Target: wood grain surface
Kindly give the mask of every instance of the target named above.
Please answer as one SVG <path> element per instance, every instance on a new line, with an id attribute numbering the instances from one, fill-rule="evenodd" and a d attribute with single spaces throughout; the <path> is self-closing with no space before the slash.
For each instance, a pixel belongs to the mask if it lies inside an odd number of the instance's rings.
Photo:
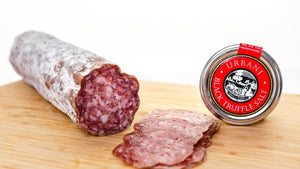
<path id="1" fill-rule="evenodd" d="M 17 82 L 0 87 L 0 168 L 30 168 L 28 169 L 42 168 L 93 169 L 91 168 L 108 169 L 113 168 L 120 169 L 132 167 L 123 163 L 123 162 L 112 155 L 113 148 L 122 142 L 123 135 L 133 130 L 131 127 L 120 133 L 103 137 L 99 137 L 90 135 L 76 127 L 69 118 L 46 101 L 31 87 L 26 84 L 22 81 Z M 214 135 L 212 140 L 213 144 L 207 149 L 207 160 L 196 168 L 210 169 L 215 168 L 242 168 L 246 169 L 251 168 L 280 168 L 284 169 L 289 168 L 300 168 L 300 95 L 283 94 L 279 104 L 271 114 L 261 122 L 248 126 L 237 126 L 231 125 L 221 122 L 221 127 L 219 132 Z M 153 82 L 140 82 L 140 92 L 141 102 L 140 107 L 133 122 L 137 122 L 143 115 L 154 109 L 163 109 L 178 108 L 199 111 L 211 115 L 202 102 L 197 86 L 173 84 Z"/>

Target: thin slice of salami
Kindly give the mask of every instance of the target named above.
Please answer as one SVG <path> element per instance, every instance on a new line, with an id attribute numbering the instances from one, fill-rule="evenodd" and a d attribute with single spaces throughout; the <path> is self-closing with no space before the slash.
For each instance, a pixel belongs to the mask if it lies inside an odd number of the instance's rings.
<path id="1" fill-rule="evenodd" d="M 218 130 L 220 125 L 217 120 L 207 115 L 193 111 L 170 109 L 172 110 L 154 110 L 144 117 L 137 123 L 134 126 L 135 131 L 124 136 L 123 139 L 124 143 L 121 144 L 114 149 L 113 154 L 127 163 L 139 168 L 171 169 L 191 168 L 200 164 L 206 160 L 206 149 L 210 144 L 212 135 Z M 170 137 L 170 135 L 175 133 L 180 133 L 178 136 L 182 138 L 189 138 L 192 143 L 187 143 L 188 145 L 193 147 L 192 153 L 185 157 L 181 154 L 179 159 L 175 158 L 170 154 L 179 152 L 173 149 L 165 147 L 179 147 L 186 152 L 184 148 L 186 144 L 185 142 L 180 142 L 174 143 L 178 138 Z M 153 133 L 154 130 L 157 134 Z M 161 159 L 163 160 L 158 160 L 157 158 Z M 159 151 L 159 156 L 157 155 Z"/>
<path id="2" fill-rule="evenodd" d="M 82 129 L 92 134 L 102 136 L 111 134 L 122 131 L 132 124 L 135 113 L 139 106 L 139 95 L 138 97 L 139 84 L 137 80 L 134 76 L 123 73 L 118 66 L 95 54 L 59 40 L 48 34 L 33 31 L 29 31 L 17 36 L 11 50 L 10 61 L 17 73 L 21 75 L 28 84 L 32 86 L 47 100 L 60 110 L 69 116 L 75 124 L 76 124 Z"/>
<path id="3" fill-rule="evenodd" d="M 156 169 L 176 169 L 191 168 L 196 166 L 200 164 L 206 160 L 206 149 L 211 143 L 211 137 L 219 128 L 219 124 L 216 120 L 212 120 L 211 123 L 210 128 L 209 126 L 208 130 L 203 133 L 203 137 L 194 145 L 193 153 L 183 161 L 173 165 L 159 164 L 154 166 L 153 168 Z M 189 133 L 185 133 L 185 134 L 189 135 Z"/>
<path id="4" fill-rule="evenodd" d="M 192 124 L 185 120 L 177 118 L 163 119 L 159 119 L 153 118 L 151 119 L 146 119 L 134 124 L 134 129 L 138 131 L 143 131 L 155 129 L 172 129 L 185 134 L 186 136 L 190 137 L 193 143 L 194 144 L 195 144 L 202 138 L 203 134 L 202 128 L 200 125 Z"/>
<path id="5" fill-rule="evenodd" d="M 148 130 L 143 132 L 137 131 L 128 134 L 124 136 L 124 143 L 119 145 L 113 150 L 113 154 L 118 157 L 122 159 L 127 163 L 132 165 L 138 168 L 145 168 L 152 167 L 158 164 L 174 165 L 179 162 L 183 161 L 193 153 L 193 144 L 190 139 L 191 138 L 186 137 L 183 133 L 177 132 L 173 130 L 167 129 L 161 130 Z"/>
<path id="6" fill-rule="evenodd" d="M 156 169 L 175 169 L 190 168 L 194 167 L 200 164 L 204 161 L 206 160 L 206 149 L 204 148 L 200 145 L 195 145 L 194 148 L 193 153 L 183 161 L 173 165 L 169 165 L 159 164 L 154 166 L 153 168 Z"/>
<path id="7" fill-rule="evenodd" d="M 172 119 L 176 118 L 184 120 L 192 124 L 198 125 L 202 127 L 201 128 L 202 132 L 205 132 L 210 127 L 212 122 L 217 123 L 217 121 L 213 118 L 205 114 L 194 111 L 190 111 L 177 109 L 172 109 L 168 110 L 155 110 L 151 112 L 147 115 L 142 118 L 141 121 L 143 121 L 151 119 Z"/>

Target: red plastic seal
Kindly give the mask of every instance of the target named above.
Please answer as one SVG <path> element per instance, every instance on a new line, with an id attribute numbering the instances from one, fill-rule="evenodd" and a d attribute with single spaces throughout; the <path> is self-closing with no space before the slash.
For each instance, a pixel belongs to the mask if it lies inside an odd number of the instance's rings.
<path id="1" fill-rule="evenodd" d="M 240 43 L 239 50 L 238 48 L 238 53 L 237 53 L 238 55 L 243 54 L 252 56 L 258 58 L 256 59 L 260 59 L 262 51 L 263 48 L 261 47 L 256 46 L 243 43 Z"/>
<path id="2" fill-rule="evenodd" d="M 272 90 L 272 79 L 269 71 L 263 63 L 257 58 L 258 54 L 257 51 L 245 49 L 247 50 L 242 49 L 242 51 L 248 51 L 249 54 L 255 52 L 255 56 L 245 55 L 236 55 L 228 58 L 222 62 L 215 68 L 211 77 L 210 84 L 210 90 L 213 100 L 217 106 L 225 112 L 232 115 L 239 116 L 244 116 L 252 114 L 258 111 L 263 108 L 270 98 L 270 94 Z"/>

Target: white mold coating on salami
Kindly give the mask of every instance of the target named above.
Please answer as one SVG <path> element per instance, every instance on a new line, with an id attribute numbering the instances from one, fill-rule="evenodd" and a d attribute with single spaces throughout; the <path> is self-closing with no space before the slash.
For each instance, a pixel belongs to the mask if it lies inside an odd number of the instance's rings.
<path id="1" fill-rule="evenodd" d="M 73 45 L 59 40 L 52 36 L 44 33 L 32 31 L 28 31 L 18 36 L 15 40 L 11 50 L 10 61 L 14 68 L 24 79 L 27 83 L 31 85 L 47 100 L 60 110 L 68 115 L 74 123 L 93 134 L 100 135 L 105 135 L 114 133 L 123 130 L 128 127 L 131 123 L 134 115 L 137 110 L 139 103 L 139 99 L 137 94 L 138 90 L 138 82 L 134 76 L 121 73 L 119 67 L 113 64 L 101 57 L 91 52 L 84 50 Z M 88 113 L 82 112 L 77 112 L 79 103 L 76 106 L 76 99 L 81 90 L 82 86 L 88 87 L 84 89 L 90 96 L 93 95 L 94 90 L 87 91 L 89 87 L 94 89 L 96 83 L 84 79 L 99 71 L 104 73 L 108 66 L 110 71 L 114 71 L 116 76 L 115 79 L 121 79 L 127 81 L 126 86 L 119 87 L 120 83 L 115 83 L 117 81 L 110 81 L 109 77 L 104 77 L 100 74 L 96 75 L 100 77 L 93 77 L 100 83 L 104 82 L 108 83 L 102 91 L 106 96 L 105 100 L 100 101 L 98 106 L 104 109 L 108 108 L 106 112 L 99 112 L 95 108 L 94 100 L 85 101 L 83 106 L 93 104 Z M 120 122 L 119 129 L 115 128 L 109 131 L 109 111 L 117 116 L 113 117 Z M 118 92 L 129 90 L 126 92 L 133 92 L 127 100 L 111 91 L 118 87 Z M 119 102 L 115 108 L 110 108 L 105 101 L 112 102 L 111 99 L 117 97 L 122 98 L 116 98 Z M 94 125 L 95 121 L 101 123 L 108 123 L 105 131 L 101 127 Z M 90 116 L 84 118 L 80 115 Z M 90 121 L 93 125 L 89 126 Z M 98 93 L 95 97 L 99 97 Z M 79 119 L 85 119 L 82 121 Z M 125 104 L 130 104 L 129 106 Z"/>

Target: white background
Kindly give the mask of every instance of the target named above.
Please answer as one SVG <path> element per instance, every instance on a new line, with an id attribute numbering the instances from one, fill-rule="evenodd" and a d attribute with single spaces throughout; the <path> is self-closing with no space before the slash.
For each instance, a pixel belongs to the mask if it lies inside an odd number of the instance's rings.
<path id="1" fill-rule="evenodd" d="M 113 62 L 119 64 L 123 71 L 136 76 L 140 80 L 147 80 L 198 85 L 201 71 L 208 59 L 220 49 L 226 46 L 242 42 L 263 47 L 276 61 L 281 69 L 283 77 L 283 93 L 300 93 L 300 56 L 299 52 L 300 46 L 300 1 L 284 0 L 274 0 L 270 1 L 256 0 L 244 1 L 240 0 L 182 1 L 167 1 L 159 0 L 143 1 L 139 0 L 135 1 L 99 1 L 53 0 L 49 1 L 33 0 L 9 0 L 0 2 L 0 86 L 21 79 L 15 72 L 8 61 L 9 52 L 15 36 L 27 30 L 38 30 L 54 35 L 60 39 L 100 55 Z"/>

